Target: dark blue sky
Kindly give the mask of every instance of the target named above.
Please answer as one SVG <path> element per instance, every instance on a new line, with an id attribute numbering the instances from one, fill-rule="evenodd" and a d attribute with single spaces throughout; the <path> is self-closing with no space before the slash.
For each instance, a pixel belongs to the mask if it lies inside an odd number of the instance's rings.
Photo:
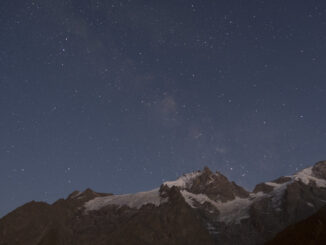
<path id="1" fill-rule="evenodd" d="M 256 183 L 292 173 L 326 157 L 326 116 L 325 109 L 326 87 L 326 1 L 281 0 L 211 1 L 167 0 L 158 1 L 52 0 L 0 2 L 0 176 L 1 216 L 22 204 L 33 199 L 51 202 L 77 189 L 82 190 L 88 187 L 101 192 L 123 193 L 141 191 L 159 186 L 162 181 L 174 179 L 183 173 L 201 169 L 206 165 L 221 172 L 239 184 L 251 189 Z"/>

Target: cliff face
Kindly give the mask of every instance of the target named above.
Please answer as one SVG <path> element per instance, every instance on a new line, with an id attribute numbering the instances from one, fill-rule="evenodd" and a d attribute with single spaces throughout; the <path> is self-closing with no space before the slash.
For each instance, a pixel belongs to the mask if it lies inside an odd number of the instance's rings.
<path id="1" fill-rule="evenodd" d="M 117 195 L 98 193 L 88 189 L 83 192 L 74 192 L 65 199 L 61 199 L 51 205 L 40 202 L 30 202 L 18 208 L 0 220 L 0 245 L 23 244 L 43 245 L 48 244 L 58 245 L 71 244 L 81 245 L 86 244 L 248 244 L 262 244 L 270 240 L 279 232 L 291 225 L 312 215 L 325 205 L 326 195 L 326 161 L 322 161 L 291 176 L 281 177 L 273 181 L 258 184 L 253 192 L 249 192 L 229 180 L 219 172 L 214 173 L 207 168 L 203 170 L 184 175 L 175 181 L 164 182 L 161 187 L 150 191 L 124 195 Z"/>

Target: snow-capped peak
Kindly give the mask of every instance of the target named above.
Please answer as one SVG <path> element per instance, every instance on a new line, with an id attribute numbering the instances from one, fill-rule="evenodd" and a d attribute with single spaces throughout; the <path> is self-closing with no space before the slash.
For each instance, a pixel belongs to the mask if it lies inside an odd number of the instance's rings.
<path id="1" fill-rule="evenodd" d="M 217 209 L 219 213 L 220 221 L 231 222 L 236 221 L 229 215 L 232 213 L 237 213 L 237 223 L 241 219 L 247 217 L 247 212 L 250 204 L 264 198 L 271 198 L 276 205 L 282 197 L 284 192 L 289 184 L 296 182 L 300 182 L 306 185 L 314 183 L 317 187 L 326 188 L 326 179 L 320 177 L 320 173 L 324 174 L 324 169 L 326 162 L 321 162 L 313 166 L 306 168 L 290 176 L 281 177 L 273 181 L 262 183 L 256 186 L 255 190 L 251 193 L 238 186 L 234 182 L 230 182 L 224 175 L 217 173 L 212 173 L 206 166 L 203 170 L 185 174 L 176 180 L 164 182 L 162 186 L 170 188 L 177 187 L 185 200 L 192 208 L 199 208 L 209 204 L 209 212 L 213 212 Z M 162 195 L 159 188 L 152 190 L 133 194 L 115 195 L 103 196 L 105 195 L 92 195 L 92 199 L 88 201 L 84 204 L 86 211 L 97 210 L 110 205 L 120 206 L 125 206 L 138 209 L 147 204 L 151 204 L 158 206 L 168 201 L 170 197 Z M 77 192 L 72 197 L 77 198 L 82 194 Z"/>
<path id="2" fill-rule="evenodd" d="M 174 186 L 184 189 L 183 188 L 191 187 L 189 186 L 191 185 L 193 180 L 197 177 L 203 173 L 199 171 L 196 172 L 192 172 L 192 173 L 185 174 L 176 180 L 174 181 L 168 181 L 163 183 L 163 185 L 165 185 L 169 187 L 170 188 Z"/>
<path id="3" fill-rule="evenodd" d="M 293 179 L 299 181 L 300 181 L 305 184 L 310 184 L 308 183 L 313 182 L 315 183 L 317 187 L 322 187 L 326 188 L 326 180 L 324 179 L 319 178 L 314 175 L 313 171 L 313 167 L 309 167 L 297 172 L 294 176 L 293 174 Z"/>

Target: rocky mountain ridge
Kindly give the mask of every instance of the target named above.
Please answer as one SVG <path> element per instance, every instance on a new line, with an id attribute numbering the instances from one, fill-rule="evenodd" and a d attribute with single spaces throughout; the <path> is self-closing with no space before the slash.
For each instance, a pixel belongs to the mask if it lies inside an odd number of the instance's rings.
<path id="1" fill-rule="evenodd" d="M 206 167 L 201 171 L 185 174 L 175 181 L 164 182 L 159 188 L 145 192 L 121 195 L 98 193 L 88 189 L 83 192 L 76 191 L 69 195 L 67 199 L 61 199 L 51 205 L 40 202 L 31 202 L 15 210 L 0 220 L 0 245 L 23 244 L 118 244 L 262 244 L 270 240 L 279 232 L 288 226 L 306 218 L 314 214 L 326 204 L 326 161 L 322 161 L 291 176 L 281 177 L 273 181 L 258 184 L 251 193 L 247 191 L 228 179 L 219 172 L 214 173 Z"/>

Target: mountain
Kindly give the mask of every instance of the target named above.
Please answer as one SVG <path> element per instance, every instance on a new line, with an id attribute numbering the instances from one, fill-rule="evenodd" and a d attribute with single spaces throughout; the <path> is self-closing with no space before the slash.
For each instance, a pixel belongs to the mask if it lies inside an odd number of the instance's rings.
<path id="1" fill-rule="evenodd" d="M 22 244 L 27 245 L 46 245 L 127 244 L 195 244 L 239 244 L 243 245 L 262 244 L 273 239 L 280 232 L 290 225 L 294 224 L 314 214 L 326 204 L 326 161 L 322 161 L 291 176 L 284 176 L 272 181 L 258 184 L 251 193 L 247 191 L 218 172 L 213 172 L 206 167 L 201 171 L 185 174 L 175 181 L 164 182 L 159 188 L 145 192 L 121 195 L 98 193 L 88 189 L 83 192 L 74 192 L 65 199 L 60 199 L 51 205 L 43 202 L 30 202 L 18 208 L 4 217 L 0 221 L 0 245 Z"/>

